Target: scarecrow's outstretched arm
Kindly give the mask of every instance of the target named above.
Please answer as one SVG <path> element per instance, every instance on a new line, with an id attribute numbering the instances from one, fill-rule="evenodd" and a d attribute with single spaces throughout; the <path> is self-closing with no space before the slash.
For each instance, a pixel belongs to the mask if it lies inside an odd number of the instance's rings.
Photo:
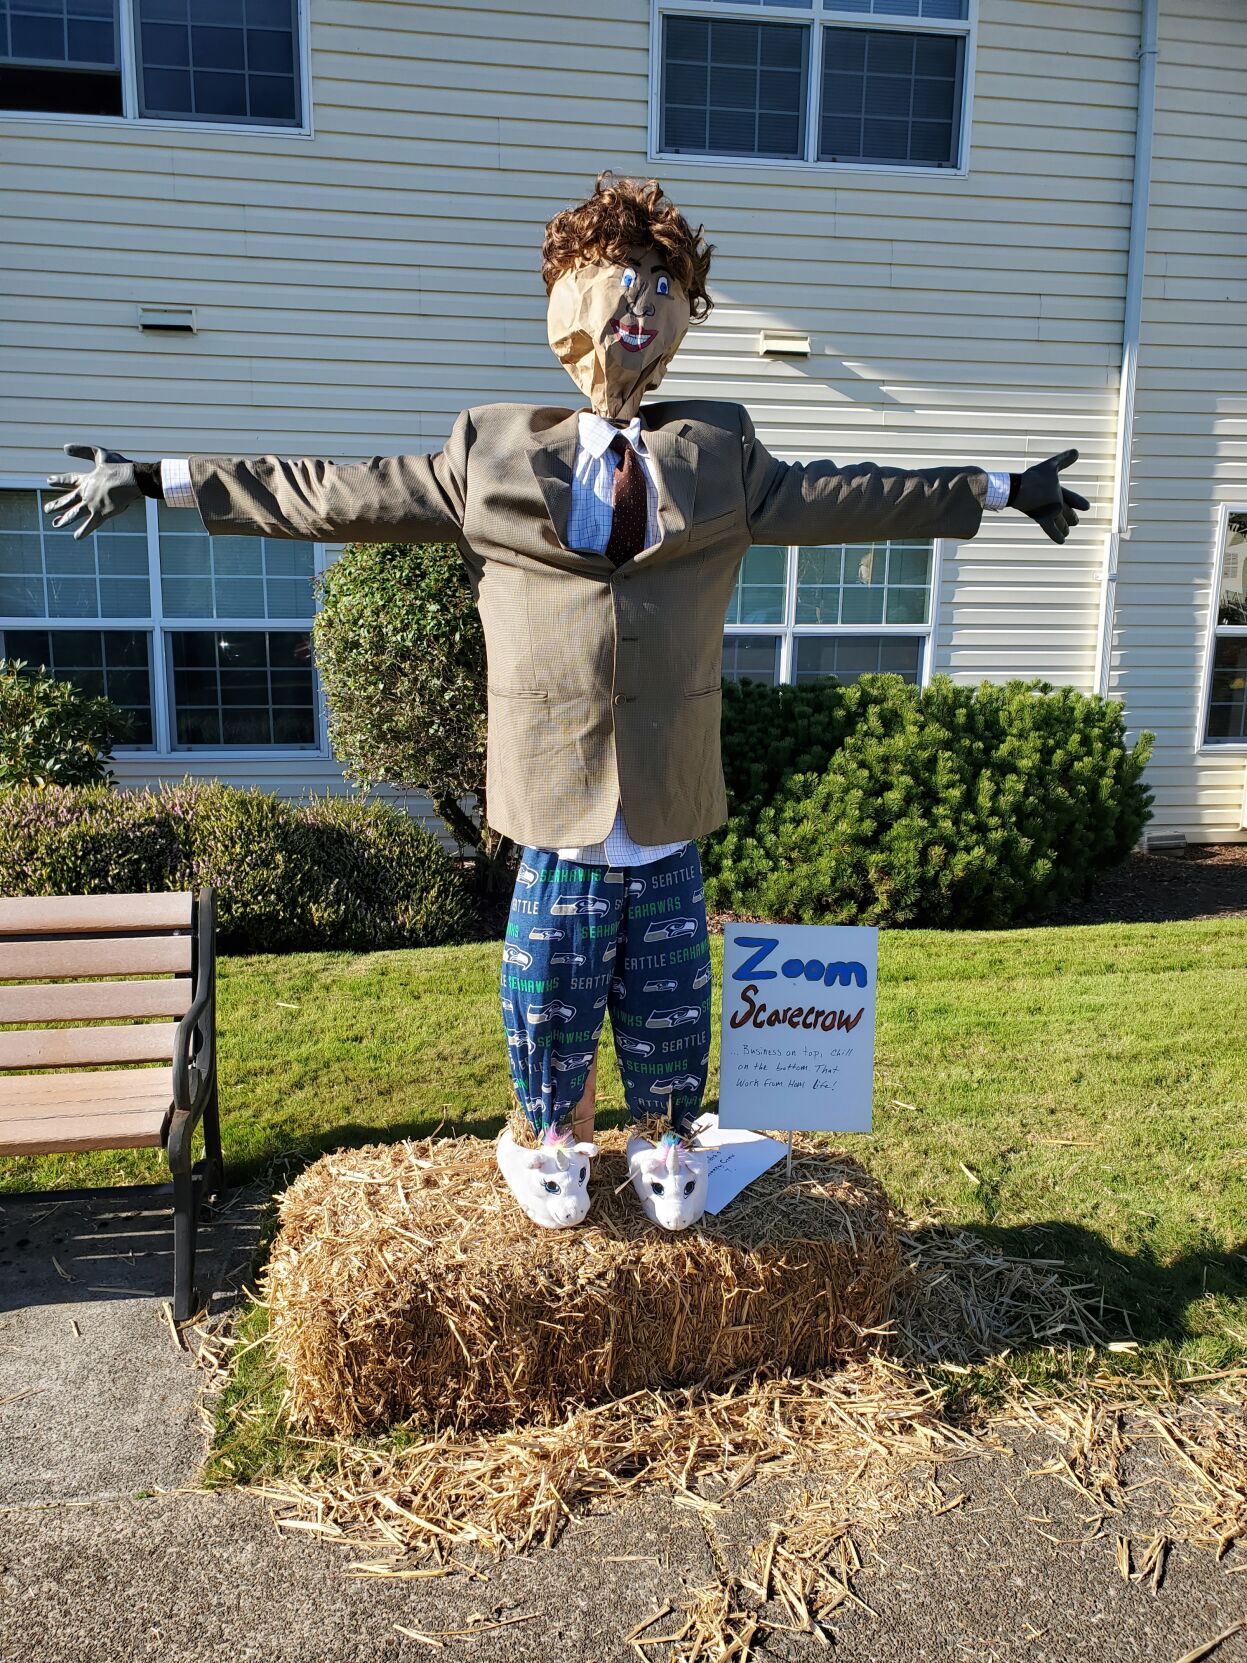
<path id="1" fill-rule="evenodd" d="M 209 533 L 332 542 L 357 541 L 421 542 L 454 540 L 462 526 L 469 420 L 460 415 L 443 451 L 340 464 L 320 459 L 249 458 L 200 455 L 160 462 L 134 462 L 117 452 L 80 444 L 65 445 L 68 454 L 95 462 L 89 473 L 50 476 L 49 486 L 69 488 L 66 494 L 44 505 L 58 527 L 74 521 L 73 537 L 80 538 L 145 495 L 161 497 L 173 506 L 197 509 Z"/>
<path id="2" fill-rule="evenodd" d="M 830 460 L 788 464 L 773 457 L 756 437 L 748 412 L 741 411 L 746 508 L 752 537 L 758 543 L 815 544 L 879 541 L 894 538 L 972 538 L 978 531 L 984 509 L 1014 506 L 1036 521 L 1052 540 L 1061 543 L 1089 505 L 1084 497 L 1061 486 L 1059 472 L 1077 459 L 1077 450 L 1068 450 L 1019 474 L 995 474 L 974 466 L 909 470 L 864 462 L 838 466 Z"/>

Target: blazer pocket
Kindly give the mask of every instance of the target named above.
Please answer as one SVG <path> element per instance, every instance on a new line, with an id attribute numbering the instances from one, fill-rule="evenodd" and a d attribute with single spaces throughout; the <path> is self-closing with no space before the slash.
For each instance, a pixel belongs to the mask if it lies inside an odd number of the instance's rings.
<path id="1" fill-rule="evenodd" d="M 688 535 L 689 545 L 696 546 L 727 534 L 740 526 L 743 516 L 742 510 L 734 508 L 720 514 L 703 520 L 694 520 Z"/>
<path id="2" fill-rule="evenodd" d="M 686 689 L 684 696 L 688 699 L 702 698 L 721 693 L 722 689 L 722 684 L 720 679 L 712 685 L 696 689 Z"/>
<path id="3" fill-rule="evenodd" d="M 549 696 L 547 689 L 535 688 L 520 688 L 504 687 L 488 684 L 488 693 L 494 697 L 533 700 L 547 700 Z"/>

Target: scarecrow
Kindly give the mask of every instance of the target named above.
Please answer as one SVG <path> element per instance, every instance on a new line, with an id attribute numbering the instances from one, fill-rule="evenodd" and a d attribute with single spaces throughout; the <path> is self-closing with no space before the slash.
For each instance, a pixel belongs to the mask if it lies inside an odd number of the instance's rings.
<path id="1" fill-rule="evenodd" d="M 706 1171 L 688 1137 L 702 1100 L 710 1054 L 711 967 L 698 841 L 728 818 L 720 749 L 723 622 L 742 559 L 751 544 L 850 544 L 898 538 L 973 538 L 985 509 L 1018 508 L 1061 544 L 1089 503 L 1060 482 L 1073 448 L 1014 475 L 968 465 L 915 470 L 872 463 L 784 462 L 767 451 L 743 405 L 698 397 L 642 402 L 657 387 L 690 326 L 708 316 L 711 248 L 655 182 L 601 176 L 591 197 L 547 224 L 542 256 L 549 344 L 588 402 L 581 408 L 494 403 L 463 411 L 441 451 L 356 462 L 200 455 L 140 463 L 96 446 L 66 445 L 93 468 L 48 479 L 67 492 L 46 506 L 80 538 L 145 494 L 198 513 L 209 533 L 325 541 L 457 542 L 483 623 L 488 662 L 488 820 L 521 848 L 501 962 L 501 1010 L 512 1080 L 525 1119 L 498 1141 L 499 1168 L 517 1201 L 539 1226 L 575 1226 L 589 1213 L 593 1083 L 598 1040 L 608 1013 L 627 1104 L 635 1122 L 660 1114 L 669 1129 L 658 1141 L 632 1140 L 629 1170 L 649 1218 L 675 1230 L 702 1216 Z"/>

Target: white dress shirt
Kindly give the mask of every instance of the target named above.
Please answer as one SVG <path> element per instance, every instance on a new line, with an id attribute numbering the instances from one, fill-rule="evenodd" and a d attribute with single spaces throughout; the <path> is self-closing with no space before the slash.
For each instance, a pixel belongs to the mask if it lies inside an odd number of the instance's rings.
<path id="1" fill-rule="evenodd" d="M 579 412 L 578 445 L 573 467 L 567 545 L 578 552 L 605 554 L 613 517 L 613 488 L 617 462 L 609 448 L 617 433 L 621 432 L 635 450 L 643 470 L 647 495 L 646 548 L 659 541 L 658 492 L 652 457 L 646 449 L 639 416 L 619 428 L 590 410 Z M 584 864 L 603 864 L 615 868 L 651 864 L 684 847 L 687 840 L 648 846 L 636 842 L 625 829 L 620 802 L 612 826 L 605 839 L 597 844 L 557 849 L 557 856 Z M 166 503 L 174 507 L 196 507 L 187 458 L 168 458 L 161 460 L 161 484 Z M 989 472 L 984 508 L 996 510 L 1006 507 L 1010 483 L 1008 472 Z"/>

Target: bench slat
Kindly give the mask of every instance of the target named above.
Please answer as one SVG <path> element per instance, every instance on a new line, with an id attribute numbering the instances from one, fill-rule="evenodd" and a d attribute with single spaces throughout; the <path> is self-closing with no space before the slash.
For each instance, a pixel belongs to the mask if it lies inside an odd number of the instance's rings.
<path id="1" fill-rule="evenodd" d="M 93 931 L 190 928 L 193 897 L 189 891 L 52 897 L 0 898 L 0 934 L 38 934 L 57 935 Z"/>
<path id="2" fill-rule="evenodd" d="M 160 1106 L 162 1110 L 172 1102 L 172 1071 L 171 1067 L 103 1070 L 89 1073 L 0 1075 L 0 1127 L 15 1119 L 31 1119 L 61 1115 L 87 1116 L 130 1108 Z"/>
<path id="3" fill-rule="evenodd" d="M 118 1109 L 86 1119 L 67 1117 L 32 1120 L 0 1120 L 0 1156 L 47 1154 L 95 1149 L 161 1146 L 164 1110 L 147 1106 L 142 1108 Z"/>
<path id="4" fill-rule="evenodd" d="M 181 1017 L 191 1005 L 192 984 L 188 976 L 155 980 L 82 983 L 77 982 L 0 985 L 0 1024 L 156 1016 Z"/>
<path id="5" fill-rule="evenodd" d="M 121 1026 L 109 1026 L 19 1030 L 0 1033 L 0 1068 L 40 1068 L 163 1060 L 173 1058 L 177 1023 L 140 1022 Z"/>
<path id="6" fill-rule="evenodd" d="M 19 942 L 0 940 L 0 980 L 32 980 L 47 977 L 133 976 L 147 974 L 186 974 L 191 970 L 192 936 L 171 936 Z"/>

